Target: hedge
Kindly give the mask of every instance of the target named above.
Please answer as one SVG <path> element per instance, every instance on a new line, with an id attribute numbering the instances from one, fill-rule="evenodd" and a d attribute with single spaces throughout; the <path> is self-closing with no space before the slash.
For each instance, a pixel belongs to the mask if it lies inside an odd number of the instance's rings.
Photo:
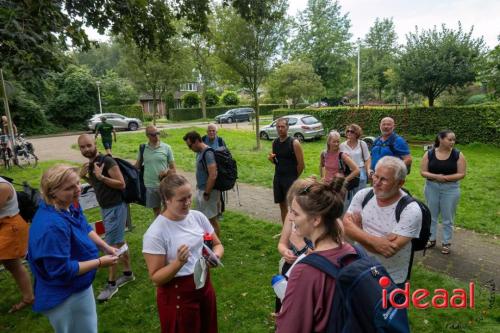
<path id="1" fill-rule="evenodd" d="M 170 114 L 171 120 L 180 121 L 187 120 L 202 119 L 202 112 L 201 108 L 181 108 L 179 109 L 174 109 L 170 110 Z M 249 107 L 253 107 L 248 105 L 240 105 L 236 106 L 226 106 L 206 107 L 208 120 L 218 115 L 224 113 L 228 110 L 236 108 Z M 272 114 L 272 111 L 283 106 L 279 104 L 263 104 L 259 105 L 260 115 L 268 115 Z"/>
<path id="2" fill-rule="evenodd" d="M 116 113 L 121 114 L 127 117 L 141 119 L 139 120 L 144 121 L 143 109 L 141 105 L 137 104 L 132 104 L 134 105 L 129 105 L 109 106 L 105 106 L 103 112 L 110 113 Z"/>
<path id="3" fill-rule="evenodd" d="M 379 123 L 382 118 L 388 116 L 392 117 L 396 123 L 396 130 L 400 135 L 434 136 L 443 129 L 451 129 L 456 134 L 457 142 L 465 144 L 475 142 L 489 143 L 500 146 L 500 105 L 457 106 L 428 108 L 422 107 L 401 108 L 387 107 L 342 107 L 298 110 L 284 109 L 273 110 L 273 119 L 284 115 L 305 113 L 313 115 L 321 121 L 328 130 L 334 129 L 341 130 L 351 123 L 358 123 L 363 129 L 364 134 L 376 136 L 380 135 Z"/>

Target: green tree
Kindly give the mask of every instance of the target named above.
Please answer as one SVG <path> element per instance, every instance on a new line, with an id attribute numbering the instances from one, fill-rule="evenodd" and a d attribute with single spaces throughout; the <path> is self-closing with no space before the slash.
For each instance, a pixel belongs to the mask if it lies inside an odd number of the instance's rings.
<path id="1" fill-rule="evenodd" d="M 217 105 L 219 101 L 219 97 L 214 90 L 207 90 L 206 94 L 205 95 L 205 102 L 207 107 L 213 106 Z"/>
<path id="2" fill-rule="evenodd" d="M 216 55 L 241 78 L 242 85 L 249 89 L 253 98 L 253 102 L 256 112 L 256 147 L 260 150 L 259 123 L 259 86 L 269 74 L 277 53 L 283 44 L 287 29 L 287 25 L 284 17 L 287 7 L 286 0 L 243 0 L 234 2 L 234 6 L 242 16 L 237 15 L 235 11 L 230 8 L 218 8 L 215 15 L 213 32 L 216 49 Z"/>
<path id="3" fill-rule="evenodd" d="M 306 9 L 300 13 L 295 21 L 295 33 L 296 37 L 290 42 L 290 54 L 293 60 L 296 58 L 311 63 L 316 73 L 321 77 L 323 84 L 326 87 L 328 95 L 342 97 L 346 89 L 350 84 L 351 65 L 349 58 L 352 48 L 350 41 L 351 36 L 350 30 L 350 21 L 346 13 L 344 16 L 341 12 L 341 7 L 337 1 L 327 0 L 309 0 Z"/>
<path id="4" fill-rule="evenodd" d="M 322 97 L 325 93 L 325 89 L 322 84 L 321 79 L 315 72 L 311 64 L 297 61 L 285 64 L 284 64 L 277 69 L 270 77 L 268 81 L 268 87 L 272 97 L 278 97 L 282 99 L 290 99 L 294 108 L 302 99 L 317 98 Z"/>
<path id="5" fill-rule="evenodd" d="M 361 53 L 361 81 L 364 87 L 372 89 L 376 91 L 379 100 L 382 100 L 382 93 L 389 83 L 389 78 L 386 74 L 386 70 L 393 67 L 398 49 L 397 40 L 397 36 L 392 19 L 385 18 L 381 20 L 377 18 L 374 24 L 370 29 L 364 40 L 364 46 Z"/>
<path id="6" fill-rule="evenodd" d="M 494 49 L 489 51 L 486 56 L 482 68 L 480 78 L 481 82 L 485 84 L 488 92 L 492 99 L 496 99 L 500 98 L 500 44 L 497 44 Z M 498 41 L 500 41 L 500 34 L 498 37 Z"/>
<path id="7" fill-rule="evenodd" d="M 200 104 L 200 96 L 195 92 L 189 92 L 182 96 L 183 106 L 186 108 L 198 107 Z"/>
<path id="8" fill-rule="evenodd" d="M 170 46 L 170 40 L 176 33 L 174 22 L 178 19 L 185 19 L 187 28 L 191 31 L 207 31 L 207 13 L 209 13 L 209 0 L 178 0 L 174 2 L 161 0 L 127 1 L 120 0 L 94 1 L 69 0 L 59 1 L 48 0 L 28 1 L 2 0 L 0 14 L 0 55 L 3 65 L 13 69 L 17 73 L 36 71 L 39 76 L 45 68 L 57 68 L 61 61 L 54 54 L 54 49 L 60 48 L 66 50 L 71 46 L 89 50 L 91 43 L 84 29 L 86 25 L 94 27 L 101 33 L 108 31 L 113 35 L 120 35 L 125 41 L 136 44 L 139 50 L 154 50 L 167 51 Z"/>
<path id="9" fill-rule="evenodd" d="M 54 97 L 48 108 L 48 114 L 49 120 L 56 124 L 66 128 L 83 128 L 86 120 L 99 109 L 98 102 L 98 94 L 95 79 L 91 74 L 89 68 L 73 65 L 69 65 L 63 73 L 58 74 L 54 74 Z"/>
<path id="10" fill-rule="evenodd" d="M 102 77 L 101 94 L 102 101 L 104 105 L 108 106 L 115 105 L 127 105 L 137 103 L 139 99 L 139 95 L 130 81 L 124 78 L 119 77 L 117 73 L 111 70 L 107 71 L 104 77 Z"/>
<path id="11" fill-rule="evenodd" d="M 224 105 L 238 105 L 239 103 L 239 99 L 237 94 L 233 91 L 226 91 L 222 94 L 221 99 Z"/>
<path id="12" fill-rule="evenodd" d="M 78 65 L 85 65 L 90 68 L 92 74 L 97 77 L 105 76 L 106 72 L 111 70 L 116 72 L 119 63 L 121 58 L 121 51 L 118 43 L 112 42 L 107 43 L 100 43 L 94 47 L 86 51 L 79 51 L 74 53 L 73 56 Z"/>
<path id="13" fill-rule="evenodd" d="M 458 30 L 447 29 L 443 24 L 439 32 L 435 26 L 433 29 L 420 32 L 416 29 L 415 33 L 410 33 L 406 35 L 407 42 L 398 63 L 398 74 L 401 87 L 404 92 L 414 91 L 428 98 L 429 106 L 433 106 L 436 98 L 445 90 L 462 87 L 474 81 L 478 72 L 478 64 L 481 59 L 484 46 L 483 38 L 476 39 L 472 37 L 473 28 L 466 34 L 459 21 Z"/>

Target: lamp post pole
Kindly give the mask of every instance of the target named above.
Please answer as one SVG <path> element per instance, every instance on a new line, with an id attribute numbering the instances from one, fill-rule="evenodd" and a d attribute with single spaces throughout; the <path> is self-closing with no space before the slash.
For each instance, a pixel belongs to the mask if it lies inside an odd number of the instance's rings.
<path id="1" fill-rule="evenodd" d="M 357 55 L 357 105 L 359 108 L 360 104 L 360 52 L 361 42 L 359 38 L 358 38 L 357 42 L 358 46 Z"/>
<path id="2" fill-rule="evenodd" d="M 99 106 L 100 114 L 102 114 L 102 106 L 101 102 L 100 89 L 100 83 L 102 83 L 98 80 L 97 82 L 96 80 L 96 83 L 98 91 L 98 96 Z"/>

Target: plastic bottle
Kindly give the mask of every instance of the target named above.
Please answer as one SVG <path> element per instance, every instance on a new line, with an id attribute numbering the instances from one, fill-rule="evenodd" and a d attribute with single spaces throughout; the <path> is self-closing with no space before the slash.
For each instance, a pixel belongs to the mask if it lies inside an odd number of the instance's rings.
<path id="1" fill-rule="evenodd" d="M 203 237 L 203 241 L 206 246 L 212 250 L 213 250 L 213 240 L 212 235 L 208 233 L 204 233 Z M 209 255 L 206 249 L 204 248 L 203 247 L 202 254 L 206 259 L 207 257 L 208 259 Z"/>
<path id="2" fill-rule="evenodd" d="M 285 295 L 287 285 L 287 281 L 285 277 L 282 275 L 274 275 L 271 282 L 273 288 L 277 297 L 278 297 L 282 302 Z"/>

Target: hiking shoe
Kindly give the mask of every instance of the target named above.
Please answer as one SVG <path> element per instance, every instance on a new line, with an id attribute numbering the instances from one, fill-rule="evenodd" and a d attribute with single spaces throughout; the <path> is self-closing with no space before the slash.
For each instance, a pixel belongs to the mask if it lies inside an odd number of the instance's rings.
<path id="1" fill-rule="evenodd" d="M 113 286 L 112 285 L 108 283 L 106 286 L 100 293 L 97 297 L 97 300 L 102 302 L 105 301 L 106 301 L 112 298 L 112 296 L 118 292 L 118 287 L 117 285 Z"/>
<path id="2" fill-rule="evenodd" d="M 127 275 L 123 275 L 117 279 L 116 284 L 117 287 L 121 287 L 130 282 L 134 281 L 135 280 L 135 276 L 132 272 L 132 274 L 128 276 Z"/>

